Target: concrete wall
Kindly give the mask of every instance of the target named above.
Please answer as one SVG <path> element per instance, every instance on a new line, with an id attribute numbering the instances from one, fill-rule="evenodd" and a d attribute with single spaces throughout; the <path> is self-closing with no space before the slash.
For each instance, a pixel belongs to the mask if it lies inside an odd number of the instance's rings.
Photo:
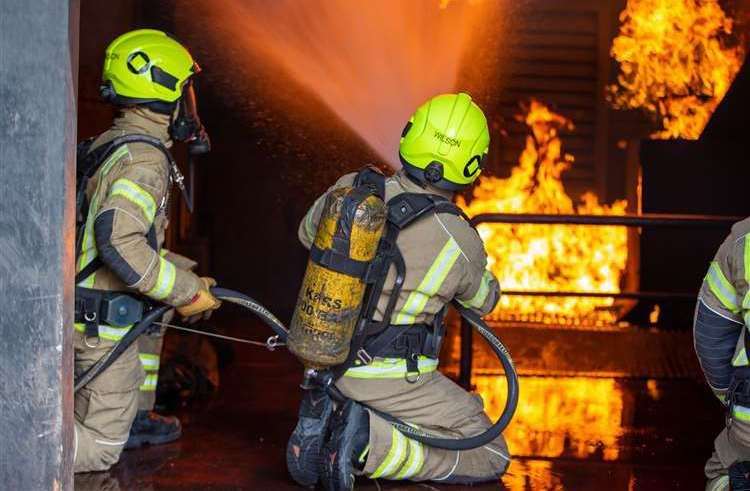
<path id="1" fill-rule="evenodd" d="M 72 489 L 72 353 L 69 336 L 72 319 L 73 255 L 74 229 L 73 200 L 76 99 L 75 95 L 78 37 L 78 0 L 3 0 L 0 4 L 0 293 L 0 443 L 0 488 L 13 490 Z"/>

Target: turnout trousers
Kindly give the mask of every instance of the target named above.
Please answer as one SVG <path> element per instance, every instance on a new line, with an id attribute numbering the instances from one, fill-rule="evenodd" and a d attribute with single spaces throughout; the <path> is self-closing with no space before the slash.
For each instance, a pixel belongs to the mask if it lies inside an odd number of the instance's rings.
<path id="1" fill-rule="evenodd" d="M 728 394 L 729 405 L 727 411 L 726 426 L 714 441 L 714 452 L 704 468 L 708 482 L 706 489 L 711 491 L 726 490 L 730 489 L 729 482 L 730 468 L 736 463 L 750 461 L 750 367 L 742 366 L 735 369 Z"/>
<path id="2" fill-rule="evenodd" d="M 337 386 L 345 396 L 437 435 L 452 438 L 475 436 L 491 426 L 491 421 L 484 411 L 483 402 L 480 396 L 468 393 L 438 371 L 422 373 L 418 382 L 410 383 L 403 378 L 375 379 L 364 379 L 345 375 L 337 382 Z M 381 417 L 370 411 L 369 451 L 363 473 L 371 478 L 404 479 L 415 481 L 436 481 L 450 483 L 469 483 L 496 480 L 506 471 L 510 461 L 506 443 L 502 435 L 486 446 L 466 451 L 452 451 L 429 447 L 418 442 L 407 438 Z"/>
<path id="3" fill-rule="evenodd" d="M 138 345 L 134 343 L 109 367 L 96 378 L 76 393 L 74 401 L 75 432 L 74 439 L 74 472 L 104 471 L 108 469 L 118 461 L 138 408 L 139 387 L 144 382 L 144 374 L 138 351 Z M 83 333 L 74 331 L 75 369 L 76 376 L 80 375 L 113 347 L 116 342 L 101 337 L 90 339 L 87 346 Z"/>

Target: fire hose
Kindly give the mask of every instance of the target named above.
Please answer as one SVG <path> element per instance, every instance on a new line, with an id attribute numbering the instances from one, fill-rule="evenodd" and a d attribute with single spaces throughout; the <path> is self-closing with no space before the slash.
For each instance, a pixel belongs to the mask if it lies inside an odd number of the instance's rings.
<path id="1" fill-rule="evenodd" d="M 487 342 L 503 366 L 507 383 L 508 391 L 505 408 L 496 422 L 481 434 L 460 439 L 440 437 L 410 425 L 386 413 L 370 408 L 374 412 L 388 421 L 403 434 L 409 438 L 432 447 L 450 450 L 467 450 L 483 446 L 498 438 L 511 421 L 518 403 L 519 391 L 517 374 L 509 352 L 498 338 L 477 314 L 457 304 L 453 304 L 461 315 Z M 75 379 L 74 390 L 77 391 L 89 383 L 115 361 L 140 335 L 144 333 L 154 324 L 161 324 L 157 321 L 172 307 L 160 306 L 150 311 L 106 354 L 87 370 Z M 212 288 L 211 292 L 221 300 L 239 305 L 253 312 L 276 333 L 265 344 L 270 349 L 287 342 L 288 331 L 284 324 L 262 305 L 247 295 L 224 288 Z M 341 402 L 347 399 L 336 387 L 330 374 L 326 371 L 312 372 L 307 376 L 323 387 L 334 400 Z M 206 334 L 196 330 L 196 333 Z"/>

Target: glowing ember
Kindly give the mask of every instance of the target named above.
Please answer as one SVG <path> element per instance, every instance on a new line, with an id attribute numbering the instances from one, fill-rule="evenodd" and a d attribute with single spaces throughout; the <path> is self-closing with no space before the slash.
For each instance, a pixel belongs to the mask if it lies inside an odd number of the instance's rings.
<path id="1" fill-rule="evenodd" d="M 611 293 L 620 291 L 620 280 L 627 261 L 627 232 L 624 227 L 604 226 L 538 225 L 509 225 L 483 224 L 478 227 L 489 254 L 489 266 L 498 278 L 503 289 L 522 291 L 566 291 Z M 562 143 L 558 135 L 560 129 L 573 130 L 573 124 L 561 115 L 556 114 L 540 102 L 532 100 L 526 115 L 520 118 L 532 132 L 520 157 L 520 162 L 509 178 L 482 177 L 474 190 L 470 204 L 459 198 L 458 204 L 470 215 L 485 213 L 521 213 L 623 215 L 626 209 L 626 201 L 618 201 L 611 205 L 602 205 L 593 193 L 582 195 L 581 204 L 575 205 L 564 189 L 561 176 L 574 162 L 573 156 L 562 153 Z M 563 324 L 581 323 L 598 324 L 614 323 L 617 319 L 613 298 L 503 296 L 491 317 L 496 320 L 516 320 Z"/>
<path id="2" fill-rule="evenodd" d="M 609 87 L 609 98 L 614 107 L 621 109 L 641 109 L 651 114 L 663 128 L 652 136 L 659 138 L 678 138 L 697 139 L 729 87 L 740 67 L 744 56 L 741 46 L 732 42 L 733 22 L 726 15 L 716 0 L 629 0 L 620 17 L 622 24 L 619 35 L 613 42 L 611 54 L 620 64 L 618 83 Z"/>

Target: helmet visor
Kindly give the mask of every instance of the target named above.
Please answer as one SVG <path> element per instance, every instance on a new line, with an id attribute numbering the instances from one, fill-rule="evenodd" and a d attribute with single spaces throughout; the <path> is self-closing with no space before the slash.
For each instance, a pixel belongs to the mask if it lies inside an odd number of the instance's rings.
<path id="1" fill-rule="evenodd" d="M 195 129 L 202 128 L 202 126 L 198 112 L 196 93 L 194 84 L 191 79 L 185 86 L 183 90 L 183 95 L 181 103 L 182 107 L 181 106 L 182 117 L 189 121 Z"/>

